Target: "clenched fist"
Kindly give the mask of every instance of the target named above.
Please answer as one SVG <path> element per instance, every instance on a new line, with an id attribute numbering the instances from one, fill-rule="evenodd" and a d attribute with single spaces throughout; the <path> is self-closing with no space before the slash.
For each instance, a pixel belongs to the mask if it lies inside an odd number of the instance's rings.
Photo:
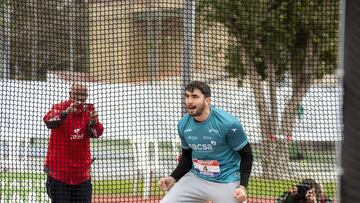
<path id="1" fill-rule="evenodd" d="M 166 191 L 170 190 L 171 186 L 172 188 L 173 186 L 176 182 L 176 181 L 173 177 L 169 176 L 170 177 L 167 177 L 160 179 L 159 184 L 160 189 L 164 191 Z"/>

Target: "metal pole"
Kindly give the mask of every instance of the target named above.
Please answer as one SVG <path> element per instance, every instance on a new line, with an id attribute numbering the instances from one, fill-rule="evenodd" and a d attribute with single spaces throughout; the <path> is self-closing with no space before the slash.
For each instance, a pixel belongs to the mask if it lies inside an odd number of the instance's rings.
<path id="1" fill-rule="evenodd" d="M 146 3 L 146 42 L 147 62 L 147 76 L 149 84 L 152 85 L 152 79 L 153 73 L 152 75 L 153 67 L 153 58 L 152 60 L 153 54 L 153 48 L 154 44 L 153 35 L 153 26 L 152 7 L 151 3 L 152 4 L 151 0 L 147 0 Z"/>
<path id="2" fill-rule="evenodd" d="M 155 32 L 155 47 L 154 45 L 155 51 L 155 77 L 158 76 L 160 76 L 161 72 L 161 50 L 162 52 L 161 47 L 162 29 L 162 19 L 163 21 L 162 15 L 164 15 L 160 12 L 157 12 L 156 20 L 157 18 L 157 24 Z M 158 78 L 155 78 L 155 82 L 156 80 Z"/>
<path id="3" fill-rule="evenodd" d="M 9 61 L 10 47 L 10 33 L 11 14 L 10 16 L 11 10 L 11 5 L 9 4 L 10 0 L 7 0 L 5 3 L 4 8 L 3 19 L 3 37 L 4 35 L 3 44 L 3 74 L 2 76 L 4 80 L 6 79 L 10 79 L 10 65 Z"/>
<path id="4" fill-rule="evenodd" d="M 190 82 L 191 78 L 192 66 L 193 44 L 195 31 L 194 32 L 195 24 L 195 1 L 193 0 L 184 0 L 183 17 L 183 33 L 184 31 L 183 37 L 184 35 L 183 44 L 183 75 L 182 84 L 183 82 L 182 88 L 183 88 Z M 185 100 L 185 96 L 183 92 L 182 97 L 182 114 L 186 114 Z"/>
<path id="5" fill-rule="evenodd" d="M 148 102 L 145 104 L 149 112 L 145 112 L 149 117 L 149 118 L 153 118 L 152 111 L 154 102 L 152 96 L 154 87 L 153 86 L 153 75 L 152 71 L 154 71 L 153 58 L 153 50 L 155 45 L 153 28 L 153 19 L 154 21 L 152 10 L 152 0 L 146 0 L 146 38 L 147 68 L 146 66 L 148 84 L 146 89 L 147 91 L 144 97 Z M 147 200 L 150 195 L 151 185 L 151 170 L 149 152 L 150 142 L 152 135 L 153 120 L 149 119 L 148 124 L 152 127 L 145 132 L 145 138 L 140 144 L 140 165 L 144 183 L 143 186 L 143 198 Z"/>
<path id="6" fill-rule="evenodd" d="M 70 65 L 69 69 L 70 73 L 73 73 L 74 71 L 74 55 L 75 57 L 74 50 L 74 44 L 75 36 L 73 35 L 77 34 L 75 32 L 75 27 L 76 23 L 74 21 L 77 19 L 74 17 L 76 10 L 75 12 L 76 0 L 72 0 L 70 5 L 69 12 L 69 61 Z"/>
<path id="7" fill-rule="evenodd" d="M 337 69 L 337 75 L 340 80 L 340 83 L 343 84 L 344 72 L 344 52 L 345 46 L 344 48 L 345 36 L 345 12 L 346 2 L 347 1 L 343 0 L 341 1 L 340 2 L 340 8 L 339 12 L 341 15 L 340 14 L 339 27 L 339 33 L 338 56 L 339 60 L 338 58 L 339 63 Z M 336 162 L 336 170 L 339 180 L 336 185 L 338 189 L 336 193 L 336 198 L 335 202 L 341 202 L 341 178 L 344 172 L 344 170 L 342 166 L 342 158 L 341 160 L 342 152 L 342 143 L 340 142 L 336 144 L 337 159 Z M 343 123 L 342 117 L 338 122 Z"/>
<path id="8" fill-rule="evenodd" d="M 33 38 L 33 40 L 31 40 L 31 80 L 36 80 L 37 78 L 38 62 L 38 33 L 39 35 L 38 30 L 38 7 L 37 0 L 33 0 L 32 2 L 32 6 L 30 3 L 30 7 L 32 7 L 31 12 L 32 10 L 33 23 L 32 21 L 33 26 L 31 35 Z"/>
<path id="9" fill-rule="evenodd" d="M 356 0 L 347 0 L 344 14 L 345 16 L 344 40 L 343 65 L 344 69 L 343 86 L 344 90 L 343 101 L 343 126 L 344 124 L 343 133 L 344 135 L 342 145 L 341 163 L 343 168 L 343 172 L 341 178 L 341 203 L 347 203 L 360 202 L 360 193 L 358 192 L 360 188 L 360 156 L 359 152 L 360 142 L 359 138 L 360 136 L 360 127 L 359 123 L 360 113 L 360 92 L 359 85 L 360 71 L 359 73 L 360 62 L 359 58 L 360 54 L 359 48 L 360 44 L 360 1 Z"/>

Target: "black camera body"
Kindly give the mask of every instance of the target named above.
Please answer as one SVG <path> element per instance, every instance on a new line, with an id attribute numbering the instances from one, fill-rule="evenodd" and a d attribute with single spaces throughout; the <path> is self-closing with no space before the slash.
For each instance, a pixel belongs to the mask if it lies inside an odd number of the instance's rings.
<path id="1" fill-rule="evenodd" d="M 295 193 L 288 192 L 284 201 L 282 202 L 285 203 L 293 203 L 306 202 L 306 195 L 309 189 L 311 188 L 310 185 L 306 184 L 300 184 L 296 186 L 297 188 L 297 192 Z"/>
<path id="2" fill-rule="evenodd" d="M 306 184 L 301 184 L 296 186 L 297 188 L 297 195 L 300 200 L 304 200 L 305 202 L 306 198 L 306 195 L 309 189 L 310 189 L 310 185 Z"/>

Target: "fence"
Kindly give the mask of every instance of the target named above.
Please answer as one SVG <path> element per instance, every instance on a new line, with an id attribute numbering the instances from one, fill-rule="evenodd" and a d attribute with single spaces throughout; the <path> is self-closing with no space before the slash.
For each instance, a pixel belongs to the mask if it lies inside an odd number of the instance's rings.
<path id="1" fill-rule="evenodd" d="M 0 202 L 42 202 L 49 201 L 45 191 L 45 175 L 43 165 L 48 146 L 49 132 L 42 119 L 53 104 L 69 98 L 69 86 L 75 81 L 84 82 L 88 87 L 89 97 L 87 102 L 94 103 L 105 130 L 102 138 L 91 140 L 91 153 L 95 160 L 91 168 L 94 201 L 123 202 L 140 201 L 157 202 L 165 194 L 155 185 L 159 179 L 170 174 L 177 164 L 177 157 L 181 151 L 177 128 L 177 123 L 184 113 L 184 85 L 191 80 L 203 80 L 212 87 L 212 103 L 231 113 L 240 119 L 253 147 L 255 158 L 248 193 L 251 201 L 256 202 L 262 199 L 274 199 L 305 177 L 313 178 L 322 183 L 328 196 L 335 198 L 338 180 L 336 168 L 338 144 L 342 141 L 341 100 L 343 90 L 336 79 L 339 1 L 310 1 L 306 4 L 290 1 L 275 2 L 231 1 L 217 1 L 105 1 L 3 1 L 2 66 L 0 121 Z M 266 159 L 271 165 L 264 165 Z M 266 149 L 271 149 L 273 153 L 268 153 Z"/>

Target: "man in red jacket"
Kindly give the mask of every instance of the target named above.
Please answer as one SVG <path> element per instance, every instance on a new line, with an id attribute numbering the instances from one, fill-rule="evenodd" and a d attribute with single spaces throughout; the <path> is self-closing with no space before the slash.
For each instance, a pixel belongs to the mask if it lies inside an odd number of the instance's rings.
<path id="1" fill-rule="evenodd" d="M 47 154 L 45 162 L 45 168 L 48 174 L 46 185 L 47 192 L 53 203 L 62 202 L 76 202 L 87 203 L 91 202 L 92 188 L 90 173 L 91 160 L 90 145 L 90 138 L 99 138 L 102 134 L 104 129 L 98 118 L 98 116 L 93 105 L 85 103 L 87 98 L 87 89 L 85 85 L 81 83 L 74 83 L 71 87 L 69 92 L 70 98 L 66 101 L 53 105 L 50 111 L 46 113 L 43 120 L 50 130 L 50 137 Z"/>

